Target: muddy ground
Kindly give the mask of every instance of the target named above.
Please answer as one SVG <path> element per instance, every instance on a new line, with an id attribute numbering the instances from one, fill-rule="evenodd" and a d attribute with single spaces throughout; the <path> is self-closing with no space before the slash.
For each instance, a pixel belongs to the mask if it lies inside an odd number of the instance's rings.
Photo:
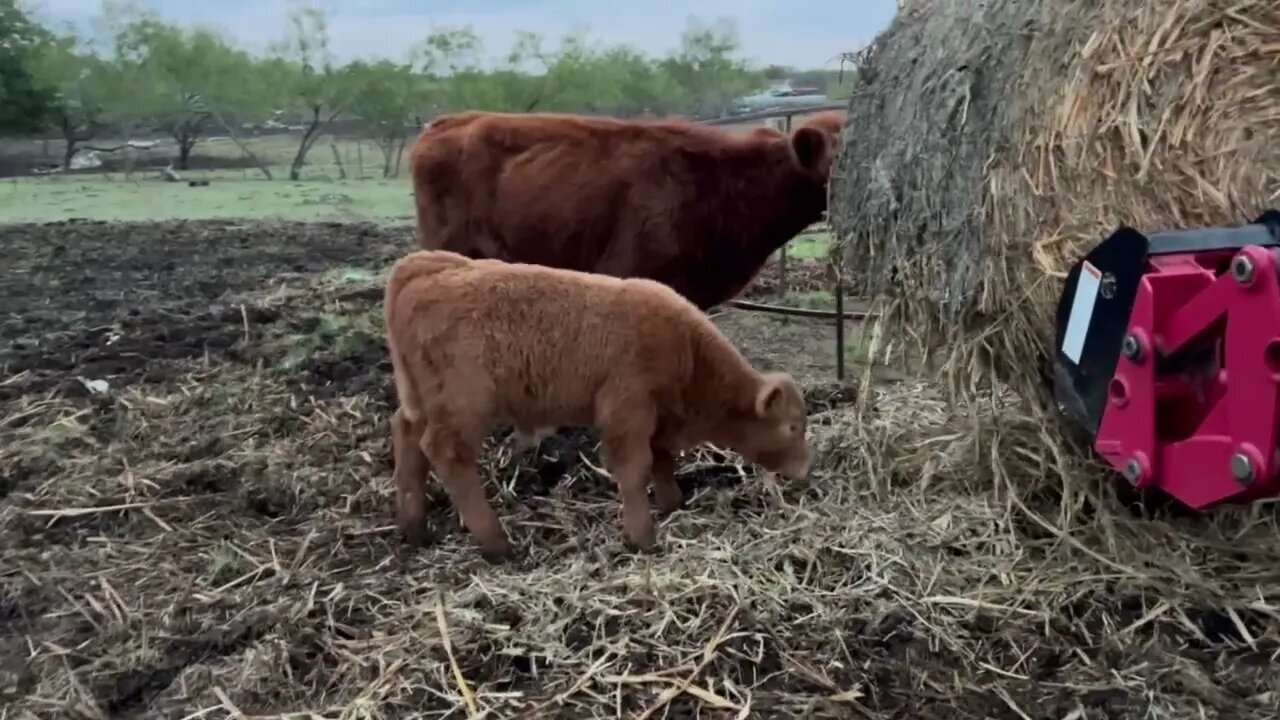
<path id="1" fill-rule="evenodd" d="M 843 464 L 799 487 L 770 487 L 727 453 L 707 451 L 690 458 L 679 478 L 689 505 L 659 525 L 663 548 L 652 557 L 627 552 L 617 535 L 617 502 L 588 435 L 563 433 L 521 458 L 496 441 L 485 466 L 490 495 L 524 555 L 514 564 L 493 567 L 480 560 L 441 492 L 432 496 L 432 546 L 411 552 L 392 531 L 387 426 L 391 390 L 370 278 L 408 248 L 408 231 L 366 225 L 197 222 L 131 225 L 78 223 L 0 228 L 0 300 L 0 700 L 11 717 L 218 717 L 308 712 L 317 717 L 464 717 L 471 701 L 498 717 L 749 717 L 1040 718 L 1238 717 L 1276 689 L 1267 658 L 1276 650 L 1276 618 L 1259 609 L 1208 609 L 1165 622 L 1157 599 L 1062 579 L 1053 611 L 1043 615 L 961 598 L 1030 563 L 1043 572 L 1046 549 L 1012 547 L 991 532 L 986 497 L 938 497 L 921 506 L 865 492 Z M 832 384 L 827 324 L 727 315 L 721 320 L 754 362 L 796 370 L 809 388 L 817 428 L 836 423 L 852 392 Z M 795 274 L 809 291 L 815 272 Z"/>

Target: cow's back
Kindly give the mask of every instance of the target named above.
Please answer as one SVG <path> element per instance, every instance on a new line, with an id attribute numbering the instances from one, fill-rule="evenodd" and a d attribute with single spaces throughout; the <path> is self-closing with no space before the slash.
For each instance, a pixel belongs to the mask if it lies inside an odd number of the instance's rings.
<path id="1" fill-rule="evenodd" d="M 776 248 L 819 217 L 825 206 L 825 179 L 802 166 L 790 137 L 753 133 L 737 136 L 687 121 L 630 121 L 562 115 L 475 114 L 464 122 L 424 131 L 415 147 L 413 163 L 421 245 L 429 249 L 448 249 L 473 258 L 490 258 L 626 277 L 647 277 L 668 285 L 701 307 L 709 307 L 741 291 Z M 800 138 L 812 150 L 815 130 Z"/>
<path id="2" fill-rule="evenodd" d="M 678 124 L 668 122 L 642 122 L 560 115 L 510 115 L 493 113 L 472 115 L 464 122 L 422 132 L 412 158 L 419 222 L 419 242 L 427 249 L 449 249 L 471 257 L 485 257 L 596 272 L 612 254 L 621 275 L 635 274 L 636 236 L 672 219 L 689 188 L 679 144 L 684 140 Z M 661 250 L 652 246 L 644 251 L 651 254 Z"/>

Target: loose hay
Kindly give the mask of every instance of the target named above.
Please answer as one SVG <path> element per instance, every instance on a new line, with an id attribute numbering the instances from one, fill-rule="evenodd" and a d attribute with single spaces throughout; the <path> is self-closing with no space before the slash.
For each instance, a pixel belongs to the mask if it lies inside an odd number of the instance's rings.
<path id="1" fill-rule="evenodd" d="M 1041 467 L 1020 439 L 1039 431 L 999 402 L 986 403 L 959 429 L 937 389 L 927 384 L 869 391 L 862 408 L 836 387 L 811 387 L 819 464 L 810 484 L 773 489 L 723 453 L 701 452 L 681 468 L 690 507 L 662 521 L 659 555 L 628 554 L 618 537 L 616 492 L 599 472 L 592 439 L 569 435 L 526 458 L 495 449 L 483 467 L 500 514 L 528 555 L 521 564 L 493 567 L 480 560 L 441 492 L 434 496 L 435 545 L 409 552 L 392 532 L 387 368 L 355 362 L 336 373 L 345 336 L 333 337 L 287 367 L 277 321 L 242 330 L 242 340 L 207 356 L 175 361 L 162 376 L 126 376 L 105 393 L 66 393 L 50 367 L 41 384 L 22 374 L 0 402 L 0 701 L 10 717 L 273 717 L 288 713 L 326 718 L 467 717 L 468 696 L 482 717 L 593 717 L 1219 718 L 1273 715 L 1280 689 L 1270 663 L 1280 645 L 1280 560 L 1273 518 L 1239 523 L 1231 534 L 1158 520 L 1126 521 L 1106 546 L 1097 534 L 1066 538 L 1008 507 L 1021 499 L 993 494 L 989 458 L 1000 453 L 1020 476 Z M 275 309 L 291 328 L 305 332 L 321 317 L 360 316 L 376 308 L 317 278 L 293 291 L 143 294 L 160 311 L 179 304 Z M 165 238 L 132 227 L 123 231 L 153 249 L 188 242 L 225 248 L 215 267 L 237 253 L 229 236 Z M 74 265 L 56 273 L 46 250 L 27 249 L 21 270 L 41 265 L 64 284 Z M 315 230 L 281 237 L 276 251 L 283 255 L 323 239 Z M 377 267 L 387 247 L 373 243 L 341 262 Z M 56 329 L 43 341 L 65 351 Z M 563 471 L 539 486 L 549 464 Z"/>
<path id="2" fill-rule="evenodd" d="M 831 221 L 852 272 L 862 274 L 869 289 L 882 295 L 882 317 L 892 338 L 910 339 L 932 359 L 941 360 L 950 395 L 970 396 L 995 379 L 1039 400 L 1046 347 L 1051 347 L 1056 306 L 1067 266 L 1122 223 L 1145 229 L 1246 223 L 1280 201 L 1280 5 L 1270 0 L 917 0 L 905 3 L 892 24 L 860 55 L 833 186 Z"/>
<path id="3" fill-rule="evenodd" d="M 84 412 L 74 401 L 46 400 L 39 419 L 13 438 L 28 448 L 63 443 L 46 482 L 16 492 L 2 510 L 5 681 L 18 716 L 94 715 L 312 712 L 322 717 L 463 716 L 467 698 L 492 717 L 677 717 L 992 717 L 1227 717 L 1263 714 L 1280 688 L 1266 661 L 1278 649 L 1280 573 L 1272 523 L 1214 542 L 1247 548 L 1239 560 L 1201 571 L 1192 546 L 1160 546 L 1162 524 L 1133 523 L 1110 552 L 1120 563 L 1099 561 L 1034 528 L 1019 527 L 972 473 L 973 455 L 985 450 L 941 426 L 942 412 L 908 422 L 894 407 L 919 412 L 928 386 L 879 393 L 869 419 L 837 407 L 814 418 L 824 463 L 810 487 L 785 488 L 779 496 L 751 477 L 729 491 L 709 488 L 685 471 L 691 506 L 662 523 L 664 550 L 654 558 L 627 553 L 618 541 L 616 494 L 585 462 L 548 493 L 522 498 L 501 489 L 516 463 L 498 453 L 485 468 L 510 529 L 531 555 L 520 565 L 492 567 L 480 560 L 441 495 L 435 498 L 440 541 L 422 553 L 407 552 L 389 529 L 385 405 L 367 395 L 320 401 L 298 396 L 279 376 L 231 369 L 166 388 L 125 391 L 92 412 L 116 414 L 119 433 L 106 447 L 75 449 Z M 880 444 L 903 449 L 898 473 L 884 473 L 861 448 Z M 46 433 L 61 422 L 72 429 L 55 440 Z M 866 475 L 891 478 L 879 486 L 858 481 Z M 702 460 L 728 470 L 726 458 Z M 201 437 L 225 438 L 195 448 Z"/>

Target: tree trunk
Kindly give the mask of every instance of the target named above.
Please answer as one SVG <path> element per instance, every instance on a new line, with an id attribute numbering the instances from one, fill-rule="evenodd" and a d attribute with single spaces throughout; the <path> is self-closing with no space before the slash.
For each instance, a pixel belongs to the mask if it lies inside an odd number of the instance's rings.
<path id="1" fill-rule="evenodd" d="M 311 108 L 313 114 L 301 140 L 290 169 L 290 180 L 296 182 L 300 180 L 301 170 L 305 163 L 305 159 L 319 132 L 321 124 L 320 112 L 322 108 L 318 105 Z"/>
<path id="2" fill-rule="evenodd" d="M 190 156 L 199 139 L 200 127 L 189 121 L 183 121 L 171 130 L 171 135 L 178 147 L 178 155 L 175 169 L 185 171 L 189 169 Z"/>
<path id="3" fill-rule="evenodd" d="M 408 138 L 407 136 L 401 136 L 396 155 L 396 159 L 392 177 L 397 179 L 399 176 L 403 155 L 407 144 Z"/>
<path id="4" fill-rule="evenodd" d="M 330 145 L 336 166 L 337 166 L 340 180 L 346 180 L 347 176 L 340 152 L 336 142 L 331 142 Z"/>
<path id="5" fill-rule="evenodd" d="M 68 118 L 63 116 L 60 123 L 63 137 L 65 143 L 62 164 L 62 168 L 64 172 L 70 171 L 73 158 L 80 150 L 79 143 L 88 139 L 87 135 L 82 137 L 76 133 L 75 128 Z"/>
<path id="6" fill-rule="evenodd" d="M 63 155 L 62 166 L 64 172 L 71 170 L 71 164 L 74 157 L 79 152 L 78 140 L 72 135 L 65 136 L 65 146 Z"/>
<path id="7" fill-rule="evenodd" d="M 182 140 L 179 144 L 178 169 L 185 171 L 189 169 L 190 156 L 197 139 L 189 136 Z"/>
<path id="8" fill-rule="evenodd" d="M 316 105 L 311 108 L 313 113 L 312 118 L 304 134 L 297 153 L 291 166 L 290 177 L 292 181 L 299 181 L 301 169 L 305 162 L 306 156 L 310 150 L 319 139 L 322 132 L 338 118 L 342 111 L 341 109 L 332 109 L 327 118 L 322 119 L 321 114 L 324 105 Z"/>
<path id="9" fill-rule="evenodd" d="M 273 176 L 267 165 L 245 144 L 237 130 L 220 114 L 215 114 L 215 117 L 244 155 L 247 157 L 255 164 L 268 180 L 273 180 Z"/>
<path id="10" fill-rule="evenodd" d="M 384 137 L 379 140 L 379 148 L 383 155 L 384 159 L 382 174 L 383 179 L 391 178 L 392 162 L 394 158 L 394 138 Z"/>
<path id="11" fill-rule="evenodd" d="M 313 124 L 306 129 L 290 167 L 290 180 L 295 182 L 300 180 L 300 176 L 301 170 L 305 163 L 306 156 L 312 144 L 312 137 L 317 125 Z"/>

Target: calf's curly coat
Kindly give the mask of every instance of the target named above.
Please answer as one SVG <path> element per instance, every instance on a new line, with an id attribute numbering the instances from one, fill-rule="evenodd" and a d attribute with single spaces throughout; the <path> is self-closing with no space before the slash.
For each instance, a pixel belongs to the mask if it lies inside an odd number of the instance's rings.
<path id="1" fill-rule="evenodd" d="M 628 277 L 646 277 L 668 285 L 704 310 L 735 297 L 753 278 L 773 252 L 821 217 L 827 205 L 827 183 L 842 124 L 839 113 L 816 114 L 789 135 L 762 129 L 736 134 L 685 120 L 627 120 L 545 113 L 524 115 L 470 111 L 439 118 L 421 132 L 411 153 L 418 242 L 422 248 L 454 251 L 472 258 L 488 258 Z"/>
<path id="2" fill-rule="evenodd" d="M 433 467 L 463 521 L 490 560 L 508 556 L 511 549 L 475 467 L 484 437 L 496 426 L 512 424 L 526 436 L 563 426 L 600 428 L 605 461 L 620 491 L 624 537 L 632 548 L 649 549 L 656 539 L 646 491 L 652 483 L 655 503 L 665 513 L 684 503 L 673 477 L 678 453 L 707 441 L 735 449 L 747 459 L 791 479 L 806 476 L 811 456 L 805 438 L 807 408 L 798 384 L 786 373 L 756 371 L 698 308 L 661 283 L 487 259 L 474 260 L 449 251 L 417 251 L 395 262 L 386 286 L 384 309 L 388 342 L 399 403 L 392 419 L 398 525 L 412 544 L 424 542 L 425 482 Z"/>

